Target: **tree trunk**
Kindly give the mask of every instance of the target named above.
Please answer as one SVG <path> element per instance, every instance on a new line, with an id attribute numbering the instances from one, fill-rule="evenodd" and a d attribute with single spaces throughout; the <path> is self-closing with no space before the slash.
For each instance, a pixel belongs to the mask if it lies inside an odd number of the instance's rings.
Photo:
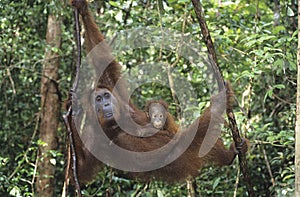
<path id="1" fill-rule="evenodd" d="M 297 78 L 297 92 L 296 111 L 296 119 L 295 138 L 296 139 L 295 146 L 295 196 L 300 196 L 300 40 L 299 42 L 300 36 L 300 31 L 298 31 L 298 41 L 297 60 L 298 69 Z M 298 0 L 298 30 L 300 27 L 300 17 L 299 19 L 300 13 L 300 4 Z"/>
<path id="2" fill-rule="evenodd" d="M 50 151 L 57 149 L 57 131 L 59 120 L 59 114 L 60 106 L 58 84 L 57 82 L 58 78 L 58 70 L 60 63 L 59 55 L 56 49 L 59 49 L 61 46 L 61 29 L 60 20 L 53 15 L 49 15 L 48 20 L 46 40 L 48 46 L 46 48 L 44 61 L 43 68 L 43 73 L 41 81 L 41 112 L 40 135 L 40 140 L 44 142 L 39 145 L 39 150 L 38 175 L 36 183 L 36 188 L 37 196 L 41 196 L 45 197 L 49 196 L 53 196 L 55 187 L 54 183 L 55 167 L 55 161 Z"/>

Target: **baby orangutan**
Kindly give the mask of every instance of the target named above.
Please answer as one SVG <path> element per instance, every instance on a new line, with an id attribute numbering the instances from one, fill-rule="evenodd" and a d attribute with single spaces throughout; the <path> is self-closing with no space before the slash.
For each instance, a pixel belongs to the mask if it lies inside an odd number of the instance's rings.
<path id="1" fill-rule="evenodd" d="M 146 109 L 147 117 L 149 118 L 150 122 L 151 125 L 155 128 L 161 130 L 165 127 L 165 124 L 167 120 L 167 116 L 168 110 L 167 112 L 168 107 L 166 103 L 163 101 L 158 101 L 152 100 L 154 101 L 149 101 L 146 105 Z"/>
<path id="2" fill-rule="evenodd" d="M 168 111 L 168 105 L 165 101 L 161 100 L 152 100 L 147 102 L 145 107 L 145 111 L 147 115 L 149 123 L 145 125 L 145 127 L 139 130 L 139 137 L 145 137 L 150 136 L 154 134 L 159 131 L 164 131 L 169 134 L 173 135 L 177 133 L 178 128 L 179 128 L 175 121 L 173 117 Z"/>

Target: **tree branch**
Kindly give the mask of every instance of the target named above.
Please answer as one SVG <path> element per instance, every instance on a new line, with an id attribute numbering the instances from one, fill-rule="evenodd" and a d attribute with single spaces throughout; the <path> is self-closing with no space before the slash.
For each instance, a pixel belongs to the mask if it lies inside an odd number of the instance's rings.
<path id="1" fill-rule="evenodd" d="M 220 69 L 218 64 L 217 57 L 211 37 L 206 23 L 204 15 L 202 11 L 202 7 L 199 0 L 192 0 L 197 19 L 198 19 L 199 25 L 200 26 L 204 41 L 207 47 L 209 54 L 210 61 L 211 61 L 214 72 L 216 78 L 218 83 L 219 91 L 223 90 L 224 84 L 224 80 Z M 235 143 L 236 147 L 238 147 L 243 143 L 244 143 L 243 139 L 241 138 L 239 132 L 233 111 L 231 110 L 233 109 L 227 109 L 226 111 L 229 121 L 229 126 L 232 132 L 233 139 Z M 246 185 L 248 190 L 249 196 L 254 196 L 254 192 L 253 189 L 248 172 L 247 165 L 246 155 L 239 151 L 238 155 L 239 159 L 240 167 L 244 177 Z"/>
<path id="2" fill-rule="evenodd" d="M 75 28 L 76 28 L 77 48 L 77 55 L 76 72 L 76 76 L 69 94 L 71 103 L 66 114 L 63 117 L 65 125 L 67 130 L 68 144 L 70 151 L 70 157 L 68 157 L 68 159 L 72 159 L 72 169 L 75 187 L 78 197 L 81 197 L 81 190 L 80 185 L 78 180 L 76 164 L 77 164 L 77 158 L 76 153 L 71 126 L 73 122 L 71 122 L 75 119 L 71 116 L 74 116 L 74 112 L 72 108 L 72 107 L 75 101 L 77 105 L 77 101 L 76 92 L 77 89 L 79 80 L 79 76 L 81 61 L 81 39 L 80 34 L 79 17 L 79 13 L 77 8 L 74 8 Z M 65 180 L 65 183 L 68 184 L 68 180 Z M 69 169 L 66 169 L 66 173 L 68 173 Z M 66 185 L 67 189 L 68 185 Z M 69 160 L 68 163 L 70 162 Z"/>

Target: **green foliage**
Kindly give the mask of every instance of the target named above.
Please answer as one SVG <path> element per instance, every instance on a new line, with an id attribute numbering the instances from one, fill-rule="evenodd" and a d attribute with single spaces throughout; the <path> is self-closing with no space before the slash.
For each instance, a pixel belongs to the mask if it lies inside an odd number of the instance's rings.
<path id="1" fill-rule="evenodd" d="M 296 80 L 294 76 L 296 69 L 296 47 L 297 39 L 291 25 L 290 21 L 283 20 L 286 16 L 284 10 L 280 12 L 282 19 L 280 26 L 273 26 L 273 5 L 269 5 L 264 2 L 256 1 L 257 5 L 253 4 L 249 4 L 242 2 L 222 6 L 220 9 L 216 7 L 219 12 L 217 23 L 210 23 L 210 29 L 214 29 L 217 31 L 212 31 L 212 37 L 217 39 L 215 43 L 219 52 L 220 62 L 223 68 L 222 70 L 226 72 L 225 76 L 235 80 L 235 90 L 239 100 L 248 116 L 248 121 L 239 115 L 246 115 L 238 113 L 239 122 L 246 124 L 240 128 L 245 128 L 253 142 L 251 155 L 249 159 L 251 175 L 254 179 L 255 188 L 262 195 L 273 195 L 280 196 L 293 194 L 294 174 L 293 176 L 294 147 L 294 135 Z M 271 179 L 271 174 L 275 180 L 275 186 L 272 186 Z M 268 161 L 272 171 L 268 171 L 267 166 Z M 208 14 L 212 17 L 215 13 L 212 12 Z M 251 88 L 250 93 L 248 88 Z"/>
<path id="2" fill-rule="evenodd" d="M 0 24 L 0 90 L 1 94 L 0 105 L 0 143 L 5 146 L 1 147 L 0 170 L 0 195 L 5 196 L 9 195 L 14 196 L 32 196 L 33 192 L 36 173 L 35 168 L 38 148 L 38 131 L 36 127 L 39 123 L 40 89 L 40 82 L 43 59 L 45 48 L 45 37 L 47 24 L 48 6 L 52 5 L 55 1 L 48 2 L 46 1 L 15 1 L 5 0 L 0 2 L 1 15 Z M 70 72 L 64 71 L 70 65 L 72 53 L 70 42 L 70 36 L 73 32 L 64 32 L 64 43 L 67 39 L 69 44 L 64 44 L 66 50 L 65 55 L 62 59 L 67 58 L 67 61 L 62 61 L 63 74 L 60 85 L 69 86 L 69 82 L 66 82 L 67 76 L 70 80 Z M 56 158 L 57 162 L 52 161 L 58 168 L 58 172 L 63 173 L 64 156 L 62 154 L 63 146 L 59 149 L 60 154 L 56 154 Z M 63 182 L 58 182 L 58 193 Z M 66 12 L 63 17 L 67 18 L 71 14 Z M 72 29 L 69 23 L 65 29 Z"/>
<path id="3" fill-rule="evenodd" d="M 295 74 L 296 70 L 297 32 L 294 24 L 297 19 L 295 6 L 290 5 L 290 1 L 280 1 L 280 24 L 274 26 L 274 4 L 269 1 L 259 1 L 251 2 L 244 0 L 240 1 L 222 1 L 221 6 L 214 1 L 203 1 L 205 15 L 218 56 L 219 63 L 225 78 L 232 82 L 239 104 L 235 109 L 240 130 L 247 135 L 252 145 L 248 157 L 249 171 L 255 191 L 260 196 L 292 196 L 294 188 L 294 138 L 296 79 Z M 59 84 L 62 100 L 66 98 L 74 68 L 74 43 L 72 9 L 59 1 L 18 1 L 2 0 L 0 4 L 0 98 L 0 144 L 4 145 L 1 150 L 0 165 L 0 196 L 33 196 L 38 145 L 38 132 L 40 97 L 40 81 L 45 45 L 45 38 L 48 14 L 53 13 L 63 18 L 62 47 L 59 51 L 61 55 L 60 79 Z M 91 6 L 93 13 L 100 9 L 101 14 L 95 17 L 100 28 L 111 39 L 116 32 L 126 29 L 151 26 L 172 29 L 191 36 L 203 46 L 195 46 L 205 52 L 206 49 L 202 40 L 191 2 L 186 0 L 176 1 L 172 0 L 162 1 L 122 1 L 93 2 Z M 190 121 L 198 116 L 209 100 L 209 92 L 205 80 L 205 71 L 199 69 L 183 58 L 177 59 L 177 53 L 149 47 L 125 51 L 117 55 L 118 60 L 127 67 L 123 71 L 135 73 L 135 67 L 143 62 L 152 63 L 158 60 L 170 64 L 177 63 L 174 67 L 183 77 L 187 78 L 194 89 L 199 105 L 189 109 L 192 113 Z M 140 183 L 117 177 L 109 168 L 100 173 L 98 179 L 84 188 L 84 195 L 103 196 L 107 188 L 116 196 L 187 196 L 186 184 L 168 185 L 162 182 Z M 196 179 L 196 191 L 203 196 L 233 196 L 235 191 L 238 197 L 247 195 L 245 185 L 239 173 L 237 160 L 232 166 L 220 168 L 210 167 L 203 169 L 200 176 Z M 133 101 L 142 107 L 149 98 L 162 98 L 169 102 L 173 99 L 170 90 L 155 84 L 145 84 L 133 93 Z M 59 132 L 59 149 L 50 152 L 54 157 L 52 164 L 57 166 L 56 179 L 56 197 L 61 193 L 64 176 L 65 129 L 62 123 Z M 223 139 L 229 145 L 232 140 L 229 131 L 224 131 Z M 175 104 L 171 102 L 171 112 L 175 114 Z M 239 183 L 237 189 L 235 184 L 239 177 Z M 129 79 L 131 83 L 137 79 Z"/>

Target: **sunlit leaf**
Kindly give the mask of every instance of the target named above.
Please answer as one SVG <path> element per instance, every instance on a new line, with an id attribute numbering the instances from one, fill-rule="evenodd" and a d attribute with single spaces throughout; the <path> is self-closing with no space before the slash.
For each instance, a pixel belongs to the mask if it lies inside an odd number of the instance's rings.
<path id="1" fill-rule="evenodd" d="M 288 6 L 287 9 L 287 16 L 290 16 L 291 17 L 295 15 L 293 10 Z"/>

